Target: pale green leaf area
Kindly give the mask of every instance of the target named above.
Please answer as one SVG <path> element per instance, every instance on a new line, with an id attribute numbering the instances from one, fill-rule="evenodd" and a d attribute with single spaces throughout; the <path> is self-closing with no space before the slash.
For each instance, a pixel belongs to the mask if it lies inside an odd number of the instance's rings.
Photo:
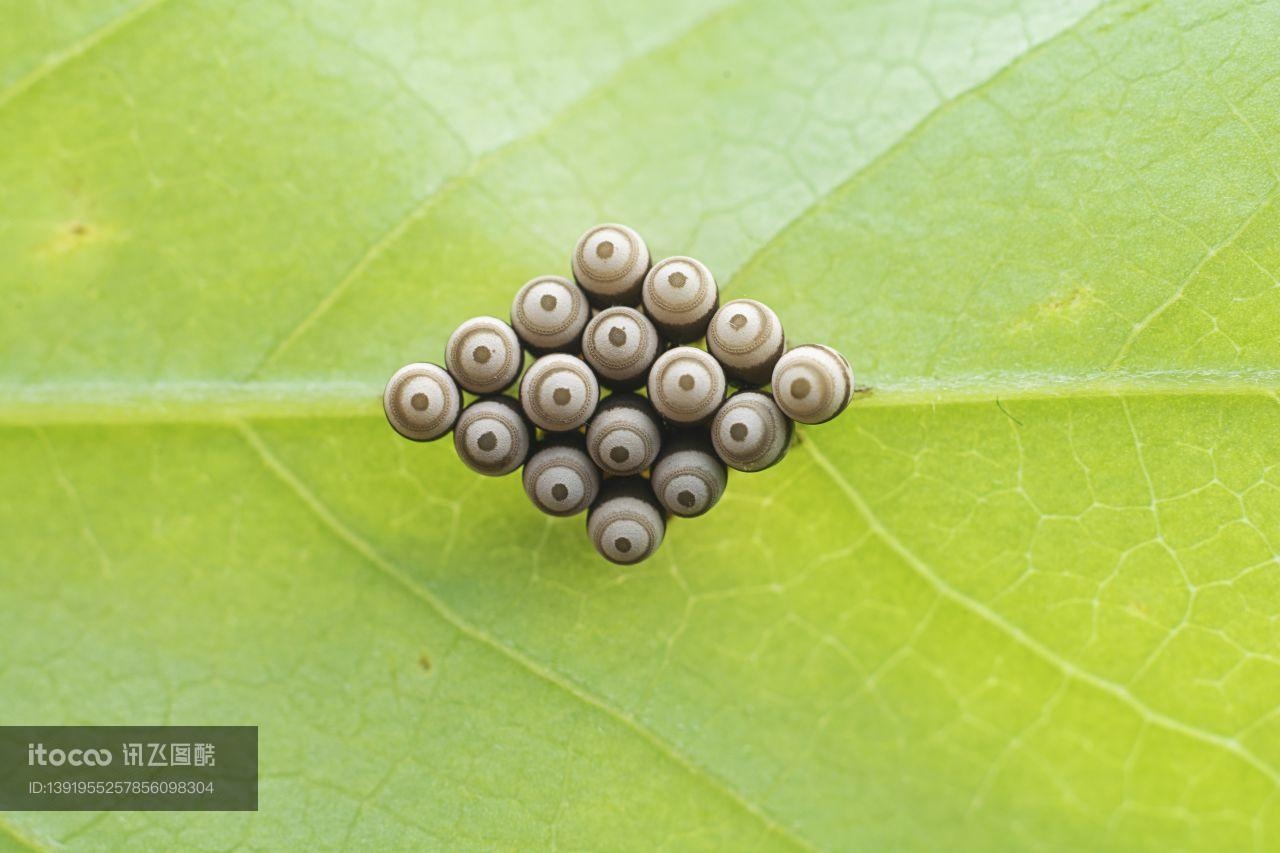
<path id="1" fill-rule="evenodd" d="M 0 19 L 0 723 L 250 723 L 261 726 L 261 809 L 256 813 L 0 814 L 0 849 L 408 849 L 1269 850 L 1280 846 L 1280 231 L 1280 4 L 1269 2 L 933 0 L 869 3 L 380 3 L 8 0 Z M 780 312 L 794 340 L 832 343 L 848 354 L 866 392 L 837 423 L 804 429 L 783 465 L 733 479 L 722 506 L 698 521 L 674 523 L 657 558 L 623 571 L 593 556 L 579 520 L 546 520 L 528 505 L 517 478 L 479 479 L 455 460 L 450 444 L 411 445 L 386 427 L 377 398 L 386 376 L 407 360 L 438 359 L 452 325 L 476 313 L 505 314 L 515 287 L 538 272 L 563 271 L 577 233 L 610 218 L 637 226 L 657 254 L 691 253 L 709 262 L 728 294 L 764 298 Z"/>

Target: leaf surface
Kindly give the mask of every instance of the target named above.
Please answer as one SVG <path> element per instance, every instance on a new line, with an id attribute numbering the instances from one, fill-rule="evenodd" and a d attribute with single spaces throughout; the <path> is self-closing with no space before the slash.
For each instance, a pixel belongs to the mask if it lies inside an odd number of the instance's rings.
<path id="1" fill-rule="evenodd" d="M 1280 56 L 1275 2 L 683 3 L 641 4 L 234 4 L 146 1 L 18 5 L 0 40 L 0 544 L 0 721 L 261 725 L 263 806 L 258 814 L 32 813 L 0 815 L 0 846 L 221 849 L 237 846 L 938 849 L 1268 849 L 1279 835 L 1280 409 L 1273 388 L 1280 369 Z M 734 480 L 722 507 L 698 522 L 674 524 L 659 557 L 621 572 L 594 559 L 578 520 L 545 520 L 528 507 L 517 479 L 476 479 L 442 445 L 409 445 L 385 427 L 377 395 L 399 363 L 437 357 L 453 324 L 476 313 L 504 314 L 515 287 L 536 273 L 563 270 L 578 232 L 604 218 L 633 223 L 657 254 L 689 253 L 708 261 L 728 294 L 762 298 L 778 309 L 792 337 L 842 348 L 869 392 L 839 422 L 805 430 L 783 466 Z"/>

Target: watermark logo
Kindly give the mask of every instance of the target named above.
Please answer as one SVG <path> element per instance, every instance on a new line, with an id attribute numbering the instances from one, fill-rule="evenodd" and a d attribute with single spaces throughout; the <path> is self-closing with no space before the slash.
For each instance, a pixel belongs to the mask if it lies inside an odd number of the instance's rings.
<path id="1" fill-rule="evenodd" d="M 74 748 L 66 750 L 58 748 L 47 749 L 43 743 L 28 743 L 28 766 L 46 766 L 99 767 L 111 765 L 114 757 L 109 749 L 82 749 Z"/>
<path id="2" fill-rule="evenodd" d="M 0 811 L 254 811 L 258 805 L 258 729 L 250 726 L 0 726 Z"/>

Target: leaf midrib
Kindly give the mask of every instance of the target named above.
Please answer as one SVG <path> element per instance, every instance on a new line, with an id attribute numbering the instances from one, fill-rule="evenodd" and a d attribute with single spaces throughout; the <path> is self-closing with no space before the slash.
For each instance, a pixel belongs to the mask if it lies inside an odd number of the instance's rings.
<path id="1" fill-rule="evenodd" d="M 273 382 L 173 382 L 149 383 L 74 382 L 33 385 L 0 385 L 0 427 L 69 424 L 225 423 L 236 420 L 251 421 L 332 418 L 382 418 L 380 382 L 298 380 Z M 856 396 L 852 412 L 873 408 L 952 406 L 1002 402 L 1146 397 L 1279 398 L 1280 368 L 1254 371 L 1175 371 L 1116 374 L 1101 372 L 1075 375 L 1020 372 L 896 380 L 876 383 Z M 856 371 L 858 358 L 850 353 Z"/>

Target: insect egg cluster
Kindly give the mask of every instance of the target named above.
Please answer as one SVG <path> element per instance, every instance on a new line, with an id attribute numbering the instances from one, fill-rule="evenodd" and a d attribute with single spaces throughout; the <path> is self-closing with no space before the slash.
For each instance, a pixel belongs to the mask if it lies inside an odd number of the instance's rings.
<path id="1" fill-rule="evenodd" d="M 534 506 L 553 517 L 587 513 L 588 536 L 601 556 L 617 564 L 637 564 L 659 549 L 670 517 L 694 518 L 708 512 L 726 492 L 729 469 L 756 473 L 782 460 L 792 442 L 794 423 L 817 424 L 831 420 L 847 408 L 855 386 L 848 361 L 835 349 L 818 345 L 788 346 L 782 323 L 770 307 L 749 298 L 722 303 L 710 268 L 692 257 L 674 256 L 653 262 L 645 241 L 630 227 L 608 223 L 587 230 L 571 253 L 571 278 L 547 274 L 530 280 L 515 294 L 508 323 L 490 315 L 466 320 L 445 344 L 444 365 L 412 363 L 395 372 L 383 393 L 387 421 L 402 437 L 430 442 L 453 432 L 455 451 L 466 466 L 483 475 L 502 476 L 523 468 L 523 487 Z"/>

